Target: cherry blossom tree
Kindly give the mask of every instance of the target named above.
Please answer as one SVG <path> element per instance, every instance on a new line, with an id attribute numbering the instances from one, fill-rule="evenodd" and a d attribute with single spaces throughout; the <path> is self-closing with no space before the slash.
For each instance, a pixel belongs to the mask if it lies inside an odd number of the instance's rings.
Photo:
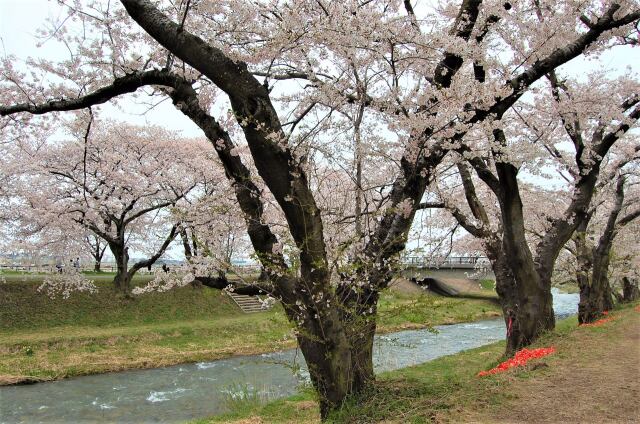
<path id="1" fill-rule="evenodd" d="M 60 64 L 34 60 L 32 69 L 57 76 L 54 83 L 30 77 L 5 60 L 0 115 L 9 116 L 16 131 L 22 130 L 38 114 L 85 109 L 146 87 L 148 92 L 169 98 L 180 112 L 201 128 L 213 145 L 234 190 L 255 253 L 269 276 L 269 291 L 275 293 L 298 330 L 298 341 L 319 396 L 323 419 L 349 395 L 363 390 L 374 379 L 372 352 L 378 294 L 390 282 L 398 255 L 404 248 L 413 218 L 435 167 L 453 150 L 473 156 L 473 149 L 461 142 L 469 131 L 478 126 L 494 126 L 537 80 L 588 50 L 596 53 L 627 36 L 640 16 L 636 3 L 624 1 L 590 2 L 486 2 L 471 0 L 421 11 L 407 1 L 346 2 L 300 1 L 235 2 L 151 2 L 147 0 L 121 0 L 120 5 L 78 1 L 68 8 L 71 22 L 78 20 L 90 31 L 53 31 L 51 36 L 64 41 L 74 53 Z M 370 115 L 382 121 L 395 140 L 387 152 L 394 171 L 381 191 L 376 216 L 353 257 L 350 272 L 331 272 L 324 223 L 307 163 L 308 139 L 321 127 L 333 139 L 332 128 L 325 127 L 322 115 L 350 108 L 353 103 L 365 107 Z M 233 119 L 249 149 L 253 165 L 286 222 L 286 228 L 295 244 L 296 272 L 287 264 L 281 241 L 265 218 L 265 198 L 245 159 L 238 152 L 229 117 Z M 534 320 L 549 313 L 545 303 L 533 302 L 524 319 Z M 210 106 L 216 100 L 229 102 L 231 113 L 218 120 Z M 287 79 L 303 83 L 296 85 L 273 91 L 276 84 Z M 515 166 L 504 162 L 504 175 L 515 180 Z M 536 330 L 522 340 L 528 342 L 538 334 Z M 522 294 L 538 300 L 538 292 Z M 358 155 L 363 140 L 354 143 Z M 541 26 L 538 14 L 547 17 Z M 359 113 L 350 122 L 356 127 Z M 517 209 L 517 199 L 508 203 Z"/>
<path id="2" fill-rule="evenodd" d="M 53 233 L 82 243 L 89 236 L 97 258 L 101 258 L 107 244 L 116 260 L 117 269 L 114 285 L 125 294 L 129 292 L 131 280 L 137 271 L 152 264 L 164 253 L 179 231 L 180 224 L 171 220 L 170 208 L 180 208 L 182 200 L 191 193 L 208 177 L 204 168 L 198 165 L 207 153 L 202 144 L 194 140 L 183 140 L 175 134 L 156 127 L 142 128 L 114 122 L 99 124 L 92 122 L 83 140 L 73 140 L 31 150 L 25 148 L 21 160 L 23 165 L 21 198 L 24 212 L 22 231 L 39 241 L 51 239 Z M 129 266 L 129 249 L 134 248 L 140 251 L 147 250 L 155 242 L 148 258 Z"/>
<path id="3" fill-rule="evenodd" d="M 610 281 L 610 265 L 614 251 L 614 243 L 617 235 L 640 216 L 640 208 L 637 195 L 638 175 L 633 175 L 630 168 L 635 164 L 625 161 L 621 163 L 616 163 L 614 167 L 617 174 L 603 184 L 598 198 L 594 199 L 596 204 L 601 203 L 599 208 L 593 207 L 589 215 L 579 226 L 574 237 L 575 253 L 577 264 L 577 279 L 580 289 L 580 299 L 578 319 L 580 323 L 588 323 L 596 320 L 613 307 L 613 293 Z M 590 223 L 599 230 L 599 236 L 594 229 L 589 230 Z M 629 196 L 628 185 L 633 191 L 634 195 Z M 598 239 L 596 243 L 591 242 L 591 238 Z M 640 144 L 636 147 L 640 152 Z"/>
<path id="4" fill-rule="evenodd" d="M 246 229 L 244 220 L 233 195 L 233 189 L 227 183 L 221 172 L 220 179 L 212 184 L 203 184 L 202 194 L 192 203 L 187 206 L 177 218 L 182 224 L 180 235 L 185 257 L 188 262 L 192 262 L 200 257 L 210 257 L 218 263 L 217 268 L 218 274 L 224 275 L 226 270 L 232 266 L 233 259 L 241 255 L 247 257 L 251 256 L 251 249 L 249 241 L 246 236 Z"/>
<path id="5" fill-rule="evenodd" d="M 504 246 L 502 224 L 499 203 L 494 193 L 485 184 L 477 185 L 478 181 L 472 173 L 472 168 L 460 157 L 454 159 L 446 168 L 456 170 L 447 176 L 439 175 L 432 185 L 434 191 L 437 195 L 436 200 L 422 203 L 422 208 L 441 208 L 447 210 L 459 225 L 472 237 L 479 241 L 479 248 L 488 258 L 495 276 L 496 286 L 496 291 L 499 297 L 507 330 L 506 341 L 506 354 L 511 355 L 515 353 L 519 346 L 517 337 L 513 337 L 517 330 L 515 323 L 519 300 L 514 294 L 517 284 L 509 263 L 509 255 Z"/>
<path id="6" fill-rule="evenodd" d="M 589 76 L 588 82 L 560 80 L 554 71 L 548 74 L 548 88 L 539 87 L 533 103 L 521 103 L 504 118 L 502 128 L 488 130 L 492 141 L 487 146 L 488 154 L 483 158 L 473 156 L 469 161 L 493 195 L 482 190 L 479 195 L 467 164 L 456 160 L 457 176 L 449 185 L 458 190 L 446 192 L 447 179 L 440 179 L 440 201 L 422 203 L 426 207 L 446 207 L 462 227 L 482 241 L 483 249 L 491 261 L 496 277 L 496 287 L 502 303 L 507 330 L 507 354 L 511 354 L 537 337 L 540 332 L 553 327 L 554 320 L 551 299 L 551 278 L 557 256 L 573 234 L 588 225 L 593 195 L 600 190 L 597 184 L 599 177 L 608 182 L 607 172 L 600 171 L 603 162 L 627 163 L 639 149 L 636 137 L 626 135 L 640 117 L 638 102 L 639 87 L 636 78 L 625 76 L 614 80 L 607 78 L 600 72 Z M 566 186 L 555 193 L 517 177 L 521 169 L 527 170 L 529 179 L 557 179 Z M 579 267 L 583 274 L 592 272 L 590 259 Z M 555 197 L 556 209 L 540 208 L 540 204 L 549 202 Z M 595 293 L 602 293 L 597 282 L 594 286 L 580 284 Z M 609 252 L 611 240 L 606 236 L 609 241 L 602 245 L 602 252 Z M 455 202 L 456 192 L 466 203 Z M 604 256 L 600 255 L 600 263 L 607 269 Z M 528 236 L 532 229 L 535 237 Z M 593 269 L 599 275 L 606 275 Z"/>

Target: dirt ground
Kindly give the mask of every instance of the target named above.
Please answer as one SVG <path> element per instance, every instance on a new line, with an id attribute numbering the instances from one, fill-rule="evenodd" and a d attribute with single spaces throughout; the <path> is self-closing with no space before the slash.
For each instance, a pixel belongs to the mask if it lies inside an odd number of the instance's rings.
<path id="1" fill-rule="evenodd" d="M 445 278 L 438 278 L 438 280 L 457 290 L 459 293 L 482 293 L 481 287 L 477 281 L 467 279 Z M 391 290 L 406 294 L 422 294 L 426 291 L 417 284 L 405 278 L 400 277 L 392 280 L 389 286 Z"/>
<path id="2" fill-rule="evenodd" d="M 608 325 L 598 328 L 580 328 L 558 344 L 558 358 L 550 359 L 548 368 L 528 379 L 514 379 L 500 389 L 510 391 L 513 396 L 509 401 L 494 407 L 453 417 L 451 422 L 522 423 L 640 423 L 640 312 L 632 311 L 614 325 Z"/>
<path id="3" fill-rule="evenodd" d="M 389 286 L 390 290 L 395 291 L 402 294 L 413 294 L 418 295 L 426 293 L 419 285 L 404 278 L 401 277 L 393 279 Z"/>
<path id="4" fill-rule="evenodd" d="M 481 293 L 482 291 L 480 286 L 478 282 L 470 279 L 460 278 L 438 278 L 438 280 L 457 290 L 458 292 L 463 293 Z"/>

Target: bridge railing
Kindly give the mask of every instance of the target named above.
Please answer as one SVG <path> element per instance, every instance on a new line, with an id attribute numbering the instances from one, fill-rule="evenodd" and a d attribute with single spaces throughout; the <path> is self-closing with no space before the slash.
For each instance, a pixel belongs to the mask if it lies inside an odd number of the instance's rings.
<path id="1" fill-rule="evenodd" d="M 441 258 L 437 258 L 422 256 L 407 256 L 402 259 L 402 265 L 409 267 L 417 267 L 440 268 L 444 267 L 449 268 L 461 267 L 468 268 L 472 268 L 479 264 L 488 264 L 488 260 L 486 257 L 478 256 L 460 256 Z"/>

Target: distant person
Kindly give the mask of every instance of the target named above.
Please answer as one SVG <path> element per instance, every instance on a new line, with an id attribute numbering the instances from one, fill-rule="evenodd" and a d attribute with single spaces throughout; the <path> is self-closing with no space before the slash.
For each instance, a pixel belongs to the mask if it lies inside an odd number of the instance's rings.
<path id="1" fill-rule="evenodd" d="M 148 272 L 151 272 L 152 265 L 150 264 L 147 265 Z"/>
<path id="2" fill-rule="evenodd" d="M 62 273 L 63 268 L 63 264 L 61 259 L 57 259 L 56 261 L 56 265 L 55 266 L 58 273 Z"/>
<path id="3" fill-rule="evenodd" d="M 166 263 L 162 265 L 162 268 L 163 272 L 167 273 L 169 272 L 169 268 L 168 267 L 166 264 Z"/>
<path id="4" fill-rule="evenodd" d="M 74 267 L 79 273 L 80 269 L 80 259 L 81 258 L 77 257 L 74 263 Z"/>

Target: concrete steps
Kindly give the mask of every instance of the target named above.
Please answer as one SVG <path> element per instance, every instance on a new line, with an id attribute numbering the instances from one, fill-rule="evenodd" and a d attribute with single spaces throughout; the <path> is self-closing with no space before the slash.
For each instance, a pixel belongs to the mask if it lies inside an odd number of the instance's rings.
<path id="1" fill-rule="evenodd" d="M 226 291 L 226 292 L 244 313 L 249 313 L 262 312 L 271 309 L 272 306 L 264 307 L 258 296 L 242 295 Z"/>

